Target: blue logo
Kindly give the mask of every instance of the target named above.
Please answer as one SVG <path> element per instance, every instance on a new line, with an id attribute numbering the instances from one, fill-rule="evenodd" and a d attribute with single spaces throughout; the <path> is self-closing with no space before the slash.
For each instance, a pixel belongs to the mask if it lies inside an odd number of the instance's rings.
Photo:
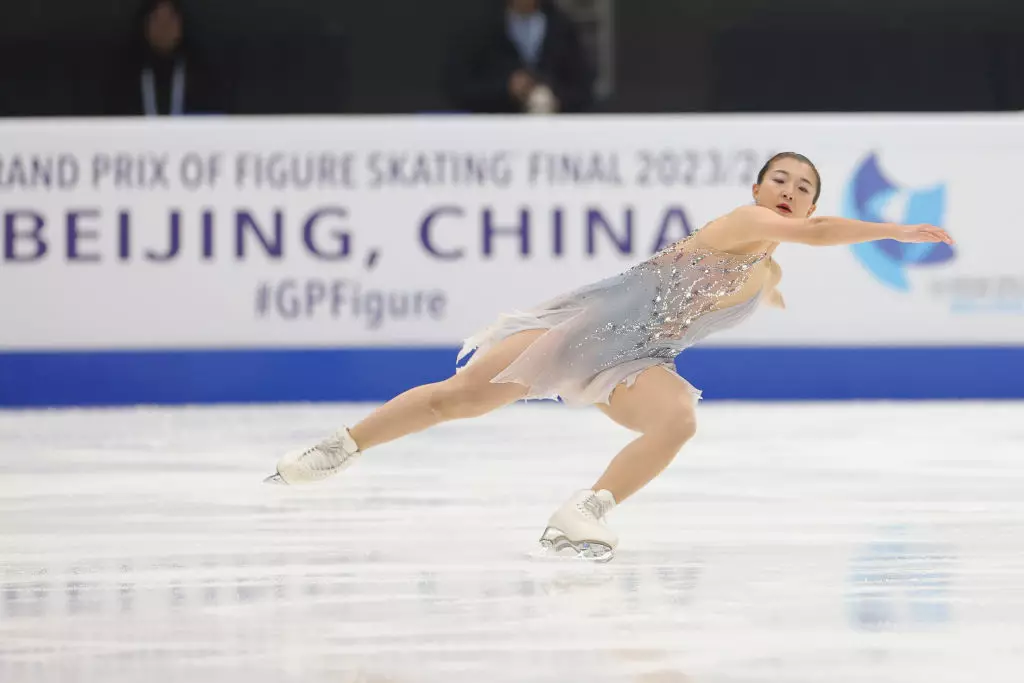
<path id="1" fill-rule="evenodd" d="M 942 227 L 945 212 L 946 184 L 924 189 L 908 189 L 899 187 L 885 177 L 879 167 L 877 155 L 872 153 L 858 168 L 847 188 L 843 209 L 845 217 L 874 222 L 896 222 L 906 224 L 929 224 Z M 891 288 L 900 291 L 909 291 L 910 287 L 906 272 L 909 268 L 938 264 L 950 261 L 956 256 L 952 247 L 943 243 L 912 244 L 887 239 L 873 242 L 852 245 L 852 251 L 866 268 L 880 281 Z"/>

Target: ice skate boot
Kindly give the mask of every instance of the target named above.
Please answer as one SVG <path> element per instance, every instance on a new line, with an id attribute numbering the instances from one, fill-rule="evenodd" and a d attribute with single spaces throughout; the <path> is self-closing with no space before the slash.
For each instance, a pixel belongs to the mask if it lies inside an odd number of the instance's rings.
<path id="1" fill-rule="evenodd" d="M 564 555 L 566 550 L 571 550 L 576 558 L 601 562 L 612 560 L 618 541 L 617 535 L 604 525 L 604 516 L 617 505 L 613 496 L 608 490 L 584 490 L 576 493 L 552 515 L 545 530 L 540 539 L 540 546 L 546 553 Z"/>
<path id="2" fill-rule="evenodd" d="M 277 462 L 277 473 L 267 478 L 264 482 L 289 485 L 310 483 L 322 480 L 341 472 L 354 462 L 362 454 L 347 428 L 343 429 L 314 446 L 303 451 L 298 451 L 286 454 Z"/>

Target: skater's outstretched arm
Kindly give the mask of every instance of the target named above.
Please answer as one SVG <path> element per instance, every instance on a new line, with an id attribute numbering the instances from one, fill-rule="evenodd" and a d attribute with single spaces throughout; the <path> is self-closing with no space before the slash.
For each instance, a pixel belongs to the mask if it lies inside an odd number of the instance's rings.
<path id="1" fill-rule="evenodd" d="M 891 239 L 903 242 L 941 242 L 952 244 L 953 240 L 942 228 L 926 224 L 908 225 L 889 223 L 876 223 L 831 216 L 802 218 L 781 215 L 768 208 L 760 206 L 747 206 L 739 208 L 707 227 L 707 238 L 714 239 L 715 245 L 726 249 L 744 245 L 768 242 L 780 243 L 785 242 L 821 246 L 846 245 L 885 239 Z"/>

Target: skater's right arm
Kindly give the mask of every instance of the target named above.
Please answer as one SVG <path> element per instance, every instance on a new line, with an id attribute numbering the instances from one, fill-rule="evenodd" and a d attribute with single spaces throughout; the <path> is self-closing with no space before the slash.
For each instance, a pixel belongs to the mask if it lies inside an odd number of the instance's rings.
<path id="1" fill-rule="evenodd" d="M 743 245 L 757 242 L 796 243 L 818 246 L 846 245 L 885 239 L 891 239 L 903 242 L 938 242 L 953 243 L 952 239 L 943 229 L 929 225 L 905 225 L 890 223 L 876 223 L 837 217 L 789 218 L 761 206 L 745 206 L 734 210 L 716 225 L 716 241 L 726 240 L 733 245 Z"/>

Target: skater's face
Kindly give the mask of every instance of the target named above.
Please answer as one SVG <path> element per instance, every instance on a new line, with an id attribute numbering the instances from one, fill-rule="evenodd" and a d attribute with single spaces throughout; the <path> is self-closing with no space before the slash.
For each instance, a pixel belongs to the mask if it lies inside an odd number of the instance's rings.
<path id="1" fill-rule="evenodd" d="M 806 218 L 813 214 L 816 207 L 814 202 L 817 191 L 817 174 L 809 164 L 792 158 L 782 158 L 773 162 L 766 173 L 762 183 L 753 185 L 753 195 L 757 204 L 773 210 L 781 215 L 789 217 Z"/>

